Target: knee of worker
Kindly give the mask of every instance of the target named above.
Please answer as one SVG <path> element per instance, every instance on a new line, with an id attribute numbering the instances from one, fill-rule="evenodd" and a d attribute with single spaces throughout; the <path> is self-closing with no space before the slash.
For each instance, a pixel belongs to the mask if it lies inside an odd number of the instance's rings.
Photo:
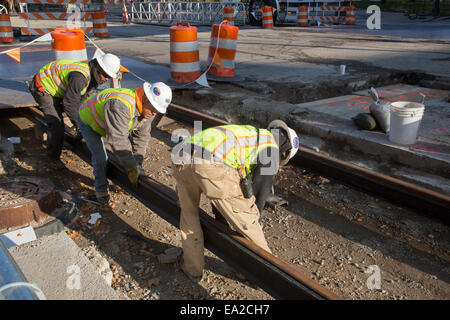
<path id="1" fill-rule="evenodd" d="M 181 183 L 182 183 L 183 179 L 182 177 L 182 173 L 181 173 L 184 168 L 184 165 L 182 164 L 174 164 L 172 171 L 172 173 L 177 182 L 177 185 Z"/>
<path id="2" fill-rule="evenodd" d="M 191 232 L 185 232 L 181 231 L 181 242 L 183 250 L 185 257 L 185 261 L 196 260 L 203 260 L 204 250 L 204 241 L 203 234 L 200 229 L 200 232 L 193 233 Z M 188 257 L 186 260 L 186 256 Z"/>
<path id="3" fill-rule="evenodd" d="M 194 211 L 190 212 L 182 211 L 180 218 L 180 228 L 182 239 L 193 239 L 194 241 L 198 241 L 197 239 L 203 240 L 203 232 L 201 227 L 200 220 L 198 214 L 198 208 Z"/>
<path id="4" fill-rule="evenodd" d="M 245 230 L 251 228 L 252 225 L 259 225 L 259 221 L 260 213 L 255 201 L 255 197 L 247 198 L 241 195 L 238 196 L 225 199 L 215 199 L 211 201 L 216 207 L 224 216 L 227 220 L 231 219 L 234 223 L 239 225 L 239 227 Z"/>
<path id="5" fill-rule="evenodd" d="M 56 113 L 56 110 L 54 106 L 54 101 L 52 96 L 46 93 L 41 92 L 37 91 L 39 92 L 34 92 L 33 96 L 35 100 L 39 105 L 39 107 L 45 114 L 50 113 Z"/>
<path id="6" fill-rule="evenodd" d="M 201 229 L 201 227 L 197 232 L 183 231 L 179 232 L 181 233 L 181 241 L 187 245 L 189 246 L 196 247 L 200 246 L 203 247 L 203 233 Z"/>
<path id="7" fill-rule="evenodd" d="M 106 171 L 107 169 L 108 158 L 107 155 L 102 152 L 93 152 L 91 149 L 92 157 L 92 163 L 94 168 L 94 172 L 97 168 L 97 170 L 102 170 Z"/>
<path id="8" fill-rule="evenodd" d="M 44 117 L 48 127 L 54 129 L 61 131 L 63 134 L 64 130 L 64 126 L 61 120 L 57 115 L 51 114 L 45 114 L 45 116 Z"/>

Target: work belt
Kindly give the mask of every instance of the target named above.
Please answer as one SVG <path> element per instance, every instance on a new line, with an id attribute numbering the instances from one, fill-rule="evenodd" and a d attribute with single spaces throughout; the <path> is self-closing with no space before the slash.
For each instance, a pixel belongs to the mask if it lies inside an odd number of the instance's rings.
<path id="1" fill-rule="evenodd" d="M 212 162 L 222 163 L 223 165 L 223 161 L 208 150 L 204 148 L 197 145 L 191 144 L 191 157 L 195 157 L 201 159 L 214 161 Z"/>
<path id="2" fill-rule="evenodd" d="M 44 88 L 43 88 L 39 79 L 38 74 L 36 74 L 34 78 L 35 87 L 39 90 L 37 91 L 44 92 L 45 92 Z"/>

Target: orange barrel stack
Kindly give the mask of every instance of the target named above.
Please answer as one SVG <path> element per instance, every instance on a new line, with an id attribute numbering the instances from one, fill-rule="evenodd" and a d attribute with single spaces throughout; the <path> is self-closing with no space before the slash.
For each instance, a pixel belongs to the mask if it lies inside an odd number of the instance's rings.
<path id="1" fill-rule="evenodd" d="M 101 11 L 97 11 L 99 12 L 93 12 L 92 15 L 94 34 L 95 36 L 101 38 L 105 38 L 109 37 L 108 28 L 107 30 L 106 16 L 105 12 Z"/>
<path id="2" fill-rule="evenodd" d="M 262 27 L 265 28 L 272 28 L 273 26 L 273 14 L 272 7 L 268 6 L 264 6 L 262 9 Z"/>
<path id="3" fill-rule="evenodd" d="M 233 7 L 229 6 L 225 6 L 223 9 L 223 21 L 228 21 L 229 26 L 230 25 L 234 25 L 234 11 Z"/>
<path id="4" fill-rule="evenodd" d="M 9 15 L 7 14 L 0 14 L 0 42 L 6 43 L 15 41 L 14 40 L 13 30 L 12 28 Z"/>
<path id="5" fill-rule="evenodd" d="M 88 62 L 87 53 L 85 43 L 83 30 L 79 29 L 57 28 L 51 33 L 52 39 L 52 46 L 55 56 L 55 60 L 70 60 Z"/>
<path id="6" fill-rule="evenodd" d="M 199 58 L 199 53 L 197 37 L 197 28 L 192 26 L 188 23 L 178 22 L 176 26 L 170 27 L 170 58 L 171 80 L 175 82 L 186 83 L 193 82 L 200 77 L 201 74 Z"/>
<path id="7" fill-rule="evenodd" d="M 297 26 L 307 26 L 309 25 L 308 20 L 308 6 L 304 5 L 303 5 L 299 7 L 298 11 L 297 22 Z"/>
<path id="8" fill-rule="evenodd" d="M 235 58 L 237 46 L 237 41 L 239 28 L 231 25 L 226 21 L 221 24 L 221 26 L 214 24 L 211 33 L 211 37 L 208 60 L 208 65 L 211 65 L 208 74 L 219 77 L 235 77 Z"/>
<path id="9" fill-rule="evenodd" d="M 345 8 L 346 13 L 345 18 L 345 24 L 348 25 L 354 25 L 356 20 L 356 7 L 352 5 Z"/>

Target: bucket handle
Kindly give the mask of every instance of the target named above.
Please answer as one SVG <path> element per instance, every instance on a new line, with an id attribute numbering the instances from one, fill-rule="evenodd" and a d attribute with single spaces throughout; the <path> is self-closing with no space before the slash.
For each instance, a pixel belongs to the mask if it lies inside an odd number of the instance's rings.
<path id="1" fill-rule="evenodd" d="M 424 104 L 426 96 L 426 95 L 420 92 L 419 92 L 422 97 L 421 105 L 422 104 Z"/>
<path id="2" fill-rule="evenodd" d="M 177 26 L 176 24 L 177 27 L 180 26 L 190 27 L 190 24 L 187 22 L 177 22 Z"/>

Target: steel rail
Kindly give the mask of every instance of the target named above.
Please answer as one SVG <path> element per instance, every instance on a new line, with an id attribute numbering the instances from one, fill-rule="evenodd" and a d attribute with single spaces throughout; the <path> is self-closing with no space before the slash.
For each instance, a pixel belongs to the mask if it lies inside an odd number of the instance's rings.
<path id="1" fill-rule="evenodd" d="M 205 247 L 215 254 L 264 290 L 277 299 L 328 300 L 337 300 L 341 298 L 316 283 L 286 263 L 235 232 L 228 227 L 212 218 L 203 210 L 199 209 L 199 215 L 205 241 Z M 175 191 L 147 176 L 140 176 L 137 188 L 132 187 L 128 179 L 125 169 L 120 166 L 112 152 L 108 151 L 108 178 L 120 186 L 150 209 L 159 215 L 168 222 L 179 228 L 180 209 L 178 202 L 178 198 Z M 86 162 L 90 163 L 90 152 L 84 143 L 76 142 L 71 134 L 66 131 L 65 136 L 65 145 Z M 36 115 L 35 119 L 45 126 L 45 122 L 40 111 L 35 108 L 29 108 Z"/>
<path id="2" fill-rule="evenodd" d="M 336 179 L 342 183 L 359 189 L 366 192 L 383 198 L 387 200 L 409 208 L 420 214 L 428 216 L 439 220 L 450 226 L 450 197 L 446 195 L 376 172 L 372 170 L 360 167 L 314 151 L 306 147 L 301 147 L 294 158 L 290 161 L 301 167 L 315 172 L 326 177 Z M 175 104 L 171 104 L 168 109 L 167 116 L 173 119 L 186 123 L 192 124 L 193 121 L 202 121 L 203 125 L 207 127 L 230 124 L 229 122 Z"/>

